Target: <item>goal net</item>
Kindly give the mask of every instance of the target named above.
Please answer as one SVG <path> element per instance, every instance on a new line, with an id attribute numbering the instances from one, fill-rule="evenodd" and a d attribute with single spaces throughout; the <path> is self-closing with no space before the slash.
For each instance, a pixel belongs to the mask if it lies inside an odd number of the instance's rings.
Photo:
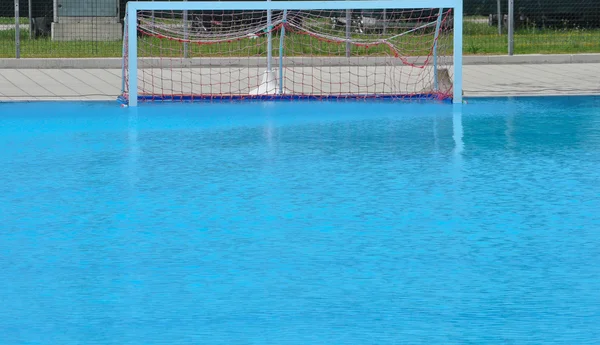
<path id="1" fill-rule="evenodd" d="M 153 2 L 158 9 L 135 9 L 134 31 L 130 26 L 133 20 L 126 21 L 123 68 L 123 99 L 131 103 L 133 96 L 138 101 L 175 101 L 265 99 L 342 99 L 355 98 L 414 99 L 452 99 L 454 89 L 452 64 L 453 44 L 453 8 L 352 8 L 352 2 L 334 2 L 351 8 L 329 9 L 294 9 L 295 2 L 252 2 L 257 9 L 224 9 L 224 3 L 213 3 L 217 9 L 210 9 L 210 2 L 169 3 L 174 9 L 163 9 L 168 3 Z M 402 1 L 387 1 L 389 7 Z"/>

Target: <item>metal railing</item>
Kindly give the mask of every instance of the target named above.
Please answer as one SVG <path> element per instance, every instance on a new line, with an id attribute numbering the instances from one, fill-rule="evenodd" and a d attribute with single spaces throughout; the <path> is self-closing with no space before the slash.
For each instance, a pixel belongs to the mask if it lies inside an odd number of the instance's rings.
<path id="1" fill-rule="evenodd" d="M 464 0 L 465 21 L 464 26 L 464 55 L 550 54 L 600 53 L 600 0 Z M 120 57 L 122 53 L 122 38 L 123 22 L 126 0 L 97 0 L 91 1 L 69 0 L 5 0 L 0 3 L 0 58 L 69 58 L 92 57 Z"/>
<path id="2" fill-rule="evenodd" d="M 600 53 L 600 1 L 594 0 L 492 0 L 480 2 L 484 5 L 477 6 L 467 9 L 465 28 L 465 54 L 567 54 Z M 465 7 L 469 8 L 468 4 L 476 1 L 465 0 Z"/>

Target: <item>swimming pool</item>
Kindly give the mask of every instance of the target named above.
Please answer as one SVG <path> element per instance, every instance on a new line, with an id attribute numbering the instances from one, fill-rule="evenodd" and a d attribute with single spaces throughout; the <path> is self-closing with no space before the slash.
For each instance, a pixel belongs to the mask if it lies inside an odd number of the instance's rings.
<path id="1" fill-rule="evenodd" d="M 0 274 L 3 311 L 0 315 L 0 344 L 539 344 L 594 344 L 600 337 L 600 266 L 596 263 L 600 253 L 600 97 L 477 99 L 459 109 L 445 104 L 346 103 L 324 102 L 154 105 L 126 109 L 111 103 L 0 103 Z"/>

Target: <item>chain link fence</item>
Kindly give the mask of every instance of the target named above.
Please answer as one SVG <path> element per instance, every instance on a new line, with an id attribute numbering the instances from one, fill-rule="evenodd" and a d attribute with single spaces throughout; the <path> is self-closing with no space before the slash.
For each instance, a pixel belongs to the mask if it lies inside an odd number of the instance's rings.
<path id="1" fill-rule="evenodd" d="M 600 53 L 600 0 L 513 0 L 514 54 L 563 54 Z M 477 1 L 465 0 L 464 54 L 507 54 L 508 50 L 509 6 L 509 0 L 481 0 Z"/>
<path id="2" fill-rule="evenodd" d="M 127 0 L 18 0 L 18 22 L 16 17 L 14 0 L 3 0 L 0 4 L 0 58 L 53 58 L 114 57 L 120 57 L 122 53 L 123 20 Z M 508 54 L 508 31 L 509 23 L 508 12 L 508 1 L 514 1 L 514 54 L 540 54 L 553 53 L 557 54 L 600 53 L 600 0 L 464 0 L 465 21 L 464 26 L 464 51 L 465 55 Z"/>
<path id="3" fill-rule="evenodd" d="M 19 40 L 15 39 L 16 22 L 15 17 L 15 5 L 14 0 L 3 0 L 0 9 L 0 58 L 14 57 L 18 54 L 20 46 L 20 58 L 46 58 L 111 57 L 120 56 L 122 51 L 122 39 L 123 29 L 122 18 L 124 14 L 125 1 L 115 0 L 19 0 Z"/>

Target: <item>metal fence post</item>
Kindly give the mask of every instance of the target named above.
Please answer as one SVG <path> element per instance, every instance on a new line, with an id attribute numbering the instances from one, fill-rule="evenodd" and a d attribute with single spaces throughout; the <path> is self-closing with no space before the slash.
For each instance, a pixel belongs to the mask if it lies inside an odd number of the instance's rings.
<path id="1" fill-rule="evenodd" d="M 269 8 L 267 11 L 267 73 L 266 77 L 267 79 L 267 83 L 271 83 L 272 59 L 272 11 L 270 7 L 271 0 L 266 0 Z"/>
<path id="2" fill-rule="evenodd" d="M 188 58 L 189 56 L 189 45 L 187 41 L 189 39 L 188 28 L 188 10 L 184 10 L 183 13 L 183 18 L 184 42 L 183 46 L 184 52 L 184 58 Z M 188 0 L 182 0 L 185 2 Z"/>
<path id="3" fill-rule="evenodd" d="M 59 19 L 58 12 L 58 0 L 54 0 L 53 3 L 53 21 L 54 23 L 58 23 L 58 17 Z"/>
<path id="4" fill-rule="evenodd" d="M 20 28 L 19 23 L 20 19 L 19 6 L 19 0 L 15 0 L 14 2 L 15 18 L 15 44 L 16 50 L 15 54 L 17 59 L 21 58 L 20 57 Z"/>
<path id="5" fill-rule="evenodd" d="M 383 34 L 386 34 L 387 30 L 387 9 L 383 9 Z"/>
<path id="6" fill-rule="evenodd" d="M 155 12 L 153 9 L 151 12 L 151 18 L 152 26 L 154 29 L 155 21 Z M 150 0 L 153 2 L 154 2 L 154 0 Z"/>
<path id="7" fill-rule="evenodd" d="M 498 29 L 498 35 L 501 35 L 502 33 L 502 15 L 501 4 L 501 0 L 497 0 L 497 11 Z"/>
<path id="8" fill-rule="evenodd" d="M 512 56 L 514 53 L 514 0 L 508 0 L 508 55 Z"/>
<path id="9" fill-rule="evenodd" d="M 346 57 L 350 57 L 351 53 L 351 45 L 350 41 L 351 37 L 351 28 L 352 14 L 352 10 L 348 9 L 346 11 L 346 33 L 345 31 L 346 37 Z"/>
<path id="10" fill-rule="evenodd" d="M 32 0 L 28 0 L 28 8 L 29 26 L 29 39 L 32 39 L 33 37 L 33 26 L 32 7 Z"/>

